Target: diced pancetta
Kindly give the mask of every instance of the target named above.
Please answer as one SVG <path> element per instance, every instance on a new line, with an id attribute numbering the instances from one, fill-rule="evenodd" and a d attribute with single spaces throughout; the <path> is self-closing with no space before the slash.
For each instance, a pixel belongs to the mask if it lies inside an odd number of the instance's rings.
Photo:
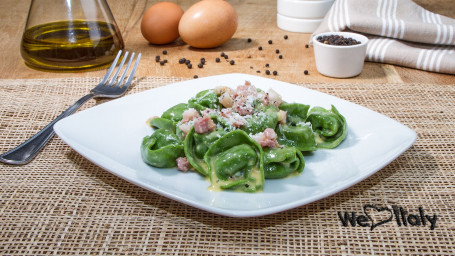
<path id="1" fill-rule="evenodd" d="M 270 128 L 266 128 L 264 131 L 264 132 L 253 135 L 250 137 L 253 139 L 262 147 L 269 147 L 271 148 L 278 147 L 280 146 L 277 141 L 277 135 L 274 130 Z"/>
<path id="2" fill-rule="evenodd" d="M 257 90 L 255 86 L 250 83 L 251 82 L 246 81 L 244 85 L 239 85 L 236 89 L 236 97 L 240 97 L 255 96 L 257 95 Z"/>
<path id="3" fill-rule="evenodd" d="M 181 122 L 184 123 L 194 120 L 196 118 L 200 117 L 200 116 L 196 109 L 192 108 L 188 108 L 190 109 L 185 110 L 182 115 L 183 118 Z"/>
<path id="4" fill-rule="evenodd" d="M 194 124 L 194 128 L 196 133 L 201 134 L 208 132 L 210 132 L 216 129 L 216 125 L 210 117 L 206 116 L 205 116 L 203 117 L 202 117 L 195 119 Z"/>
<path id="5" fill-rule="evenodd" d="M 180 157 L 176 159 L 177 167 L 177 169 L 183 172 L 187 172 L 188 171 L 190 167 L 190 163 L 188 161 L 186 157 Z"/>
<path id="6" fill-rule="evenodd" d="M 179 129 L 181 130 L 183 134 L 183 137 L 184 139 L 191 128 L 193 124 L 191 123 L 193 122 L 185 122 L 187 123 L 182 123 L 179 125 Z"/>
<path id="7" fill-rule="evenodd" d="M 228 118 L 232 116 L 233 114 L 232 109 L 230 108 L 223 108 L 221 111 L 221 116 L 226 117 L 224 118 Z"/>
<path id="8" fill-rule="evenodd" d="M 250 115 L 254 113 L 254 107 L 248 102 L 247 97 L 242 97 L 238 96 L 240 97 L 236 97 L 235 102 L 234 100 L 233 110 L 240 114 L 242 116 Z"/>
<path id="9" fill-rule="evenodd" d="M 246 120 L 241 116 L 237 113 L 234 113 L 231 108 L 221 109 L 221 116 L 227 119 L 228 123 L 229 124 L 237 128 L 244 126 L 246 122 Z"/>

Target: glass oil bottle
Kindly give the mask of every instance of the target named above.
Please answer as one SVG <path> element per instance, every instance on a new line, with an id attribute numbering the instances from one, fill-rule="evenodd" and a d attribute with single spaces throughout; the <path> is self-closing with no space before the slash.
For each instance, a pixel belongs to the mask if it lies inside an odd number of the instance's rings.
<path id="1" fill-rule="evenodd" d="M 26 25 L 21 42 L 21 54 L 27 66 L 40 70 L 63 72 L 72 72 L 99 69 L 109 66 L 114 59 L 118 51 L 124 48 L 123 40 L 118 27 L 111 12 L 106 0 L 32 0 Z"/>

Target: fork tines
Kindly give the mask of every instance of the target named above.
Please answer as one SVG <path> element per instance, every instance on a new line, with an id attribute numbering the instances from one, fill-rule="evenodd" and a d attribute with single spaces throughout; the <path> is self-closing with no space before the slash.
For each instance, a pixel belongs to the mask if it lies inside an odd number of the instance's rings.
<path id="1" fill-rule="evenodd" d="M 118 65 L 117 70 L 112 77 L 111 77 L 107 86 L 113 86 L 114 84 L 119 86 L 123 86 L 122 83 L 125 78 L 126 77 L 136 53 L 132 52 L 131 54 L 127 51 L 122 56 L 122 50 L 120 50 L 117 55 L 102 82 L 103 84 L 108 80 L 120 59 L 122 59 Z M 127 79 L 124 85 L 129 85 L 134 77 L 139 61 L 141 57 L 141 53 L 139 53 L 133 67 L 132 67 Z M 118 79 L 118 76 L 123 69 L 122 75 Z M 127 62 L 126 68 L 124 66 L 125 62 Z"/>

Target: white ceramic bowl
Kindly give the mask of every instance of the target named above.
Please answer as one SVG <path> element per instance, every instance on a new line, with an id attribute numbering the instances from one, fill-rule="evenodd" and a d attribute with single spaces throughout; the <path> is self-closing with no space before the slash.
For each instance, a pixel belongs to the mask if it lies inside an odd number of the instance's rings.
<path id="1" fill-rule="evenodd" d="M 326 76 L 338 78 L 345 78 L 357 76 L 361 73 L 364 63 L 368 41 L 368 38 L 360 34 L 348 32 L 327 32 L 325 33 L 317 34 L 312 39 L 317 70 L 322 74 Z M 317 38 L 326 35 L 339 35 L 345 38 L 351 38 L 361 42 L 360 44 L 348 46 L 342 46 L 325 44 L 318 41 Z"/>
<path id="2" fill-rule="evenodd" d="M 334 1 L 335 0 L 277 0 L 277 11 L 280 15 L 296 18 L 313 19 L 322 19 L 330 9 Z"/>
<path id="3" fill-rule="evenodd" d="M 295 18 L 282 15 L 278 13 L 277 16 L 277 26 L 281 29 L 292 32 L 307 33 L 313 33 L 318 27 L 323 20 L 324 19 L 311 19 Z"/>

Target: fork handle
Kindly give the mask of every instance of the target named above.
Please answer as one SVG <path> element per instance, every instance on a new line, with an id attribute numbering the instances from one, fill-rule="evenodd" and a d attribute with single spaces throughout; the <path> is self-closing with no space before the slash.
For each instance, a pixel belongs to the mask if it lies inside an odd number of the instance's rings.
<path id="1" fill-rule="evenodd" d="M 78 100 L 55 119 L 40 131 L 32 137 L 20 145 L 13 149 L 1 155 L 0 156 L 0 162 L 16 165 L 21 165 L 26 164 L 32 160 L 47 143 L 54 134 L 55 133 L 53 127 L 55 123 L 64 118 L 70 115 L 76 111 L 79 107 L 89 100 L 96 96 L 95 94 L 91 93 L 83 97 Z"/>

